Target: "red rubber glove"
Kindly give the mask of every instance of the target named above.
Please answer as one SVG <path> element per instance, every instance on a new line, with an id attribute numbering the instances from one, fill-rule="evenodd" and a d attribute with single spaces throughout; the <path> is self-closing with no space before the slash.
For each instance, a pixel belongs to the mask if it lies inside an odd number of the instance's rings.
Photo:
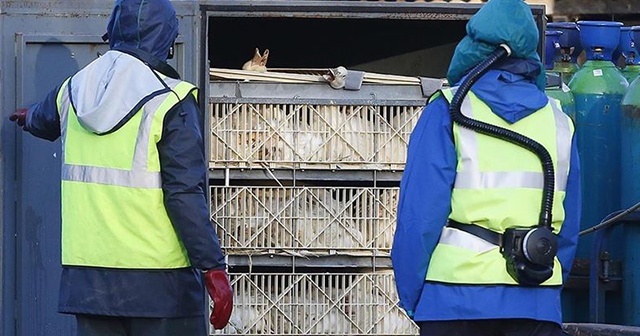
<path id="1" fill-rule="evenodd" d="M 25 126 L 28 109 L 24 108 L 20 108 L 22 109 L 17 109 L 9 118 L 10 121 L 12 121 L 16 122 L 16 124 L 24 129 L 24 125 Z"/>
<path id="2" fill-rule="evenodd" d="M 227 273 L 223 270 L 210 270 L 205 273 L 205 285 L 214 305 L 213 310 L 210 316 L 210 322 L 214 327 L 216 329 L 223 329 L 227 324 L 231 315 L 233 307 L 233 294 Z"/>

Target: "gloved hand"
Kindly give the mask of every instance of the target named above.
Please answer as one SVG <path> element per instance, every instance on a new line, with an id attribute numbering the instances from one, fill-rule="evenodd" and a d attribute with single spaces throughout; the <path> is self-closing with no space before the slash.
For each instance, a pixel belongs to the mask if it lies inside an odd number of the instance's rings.
<path id="1" fill-rule="evenodd" d="M 24 129 L 26 123 L 26 119 L 28 111 L 28 109 L 24 108 L 20 108 L 15 111 L 9 118 L 10 121 L 12 121 L 16 122 L 16 124 Z"/>
<path id="2" fill-rule="evenodd" d="M 231 315 L 233 307 L 233 294 L 227 273 L 223 270 L 209 270 L 204 275 L 206 288 L 214 304 L 213 310 L 210 316 L 210 322 L 214 327 L 216 329 L 223 329 L 227 324 Z"/>

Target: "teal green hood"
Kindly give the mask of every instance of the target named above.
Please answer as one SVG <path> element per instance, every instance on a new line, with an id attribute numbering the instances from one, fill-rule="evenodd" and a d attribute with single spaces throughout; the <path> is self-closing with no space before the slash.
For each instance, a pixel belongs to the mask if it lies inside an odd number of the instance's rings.
<path id="1" fill-rule="evenodd" d="M 466 27 L 467 34 L 457 46 L 447 74 L 449 82 L 453 85 L 459 82 L 465 74 L 502 44 L 508 45 L 512 52 L 510 57 L 524 59 L 536 62 L 542 70 L 542 65 L 537 50 L 539 39 L 539 31 L 533 17 L 530 7 L 522 0 L 490 0 L 471 18 Z M 540 90 L 544 90 L 546 80 L 544 70 L 536 77 L 536 84 Z"/>

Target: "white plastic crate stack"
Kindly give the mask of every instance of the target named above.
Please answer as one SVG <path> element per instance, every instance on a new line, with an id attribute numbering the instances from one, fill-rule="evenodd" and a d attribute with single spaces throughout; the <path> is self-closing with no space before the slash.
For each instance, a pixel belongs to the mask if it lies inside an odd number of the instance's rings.
<path id="1" fill-rule="evenodd" d="M 250 168 L 262 165 L 272 168 L 329 168 L 352 169 L 402 169 L 406 158 L 406 148 L 410 133 L 416 123 L 422 108 L 418 106 L 376 106 L 318 105 L 229 103 L 231 104 L 213 104 L 211 113 L 214 117 L 211 127 L 211 148 L 212 168 L 230 167 L 241 168 Z"/>
<path id="2" fill-rule="evenodd" d="M 331 254 L 339 251 L 352 254 L 388 256 L 391 246 L 396 217 L 397 188 L 337 187 L 284 187 L 212 186 L 212 219 L 217 225 L 222 247 L 229 253 L 238 254 L 250 254 L 265 250 L 275 252 L 288 251 L 300 254 Z"/>
<path id="3" fill-rule="evenodd" d="M 395 227 L 399 180 L 404 165 L 409 137 L 426 101 L 419 87 L 384 85 L 365 86 L 359 91 L 334 90 L 324 83 L 290 84 L 244 81 L 211 81 L 209 107 L 211 221 L 215 223 L 222 247 L 229 257 L 230 272 L 235 297 L 234 310 L 229 327 L 214 334 L 273 335 L 417 335 L 418 329 L 399 307 L 389 257 Z"/>
<path id="4" fill-rule="evenodd" d="M 413 335 L 417 332 L 416 327 L 407 320 L 406 316 L 396 304 L 397 298 L 391 273 L 388 271 L 368 274 L 350 273 L 294 274 L 263 274 L 259 273 L 245 274 L 231 274 L 231 280 L 235 293 L 235 308 L 228 327 L 224 330 L 227 334 L 258 335 Z"/>

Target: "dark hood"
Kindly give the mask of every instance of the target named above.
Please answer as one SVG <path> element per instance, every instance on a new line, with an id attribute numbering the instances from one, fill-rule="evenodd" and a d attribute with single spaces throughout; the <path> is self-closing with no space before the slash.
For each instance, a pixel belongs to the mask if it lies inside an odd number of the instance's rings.
<path id="1" fill-rule="evenodd" d="M 178 35 L 178 21 L 175 10 L 169 0 L 117 0 L 107 27 L 107 35 L 111 49 L 136 52 L 136 54 L 146 54 L 158 61 L 165 62 L 169 53 L 170 48 Z"/>
<path id="2" fill-rule="evenodd" d="M 468 22 L 466 28 L 467 34 L 456 47 L 448 72 L 447 77 L 450 83 L 457 83 L 470 70 L 487 57 L 502 44 L 508 45 L 512 51 L 511 58 L 528 60 L 530 64 L 543 69 L 537 50 L 539 39 L 539 32 L 530 8 L 523 0 L 492 0 L 484 4 L 481 8 Z M 539 70 L 535 82 L 540 91 L 544 91 L 546 80 L 545 73 Z"/>

